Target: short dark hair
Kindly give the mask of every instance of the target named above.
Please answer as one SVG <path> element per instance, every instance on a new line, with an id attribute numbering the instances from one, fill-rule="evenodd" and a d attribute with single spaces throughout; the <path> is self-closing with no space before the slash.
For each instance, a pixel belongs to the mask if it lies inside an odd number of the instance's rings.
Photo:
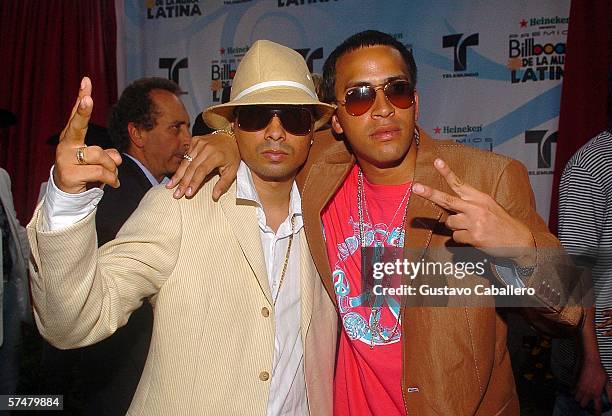
<path id="1" fill-rule="evenodd" d="M 149 77 L 138 79 L 124 89 L 118 102 L 112 107 L 108 123 L 108 130 L 114 146 L 121 152 L 127 151 L 131 143 L 128 131 L 128 124 L 131 122 L 148 131 L 155 128 L 158 111 L 153 101 L 150 96 L 150 92 L 154 90 L 165 90 L 179 97 L 183 92 L 177 84 L 170 80 L 157 77 Z"/>
<path id="2" fill-rule="evenodd" d="M 383 46 L 389 46 L 399 51 L 408 69 L 408 75 L 412 88 L 416 87 L 417 75 L 417 68 L 411 51 L 403 44 L 390 35 L 376 30 L 367 30 L 355 34 L 346 39 L 343 43 L 336 47 L 326 60 L 323 67 L 323 84 L 322 89 L 323 101 L 329 103 L 336 101 L 335 92 L 336 70 L 336 65 L 339 58 L 348 53 L 366 47 L 382 45 Z"/>

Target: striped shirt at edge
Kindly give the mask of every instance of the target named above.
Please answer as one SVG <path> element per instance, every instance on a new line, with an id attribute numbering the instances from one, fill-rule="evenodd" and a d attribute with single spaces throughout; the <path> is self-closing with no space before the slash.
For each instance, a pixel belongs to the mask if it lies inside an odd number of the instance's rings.
<path id="1" fill-rule="evenodd" d="M 606 309 L 612 309 L 612 133 L 603 132 L 586 143 L 568 162 L 561 179 L 559 197 L 559 239 L 570 254 L 579 255 L 593 265 L 592 273 L 595 296 L 596 325 L 605 319 L 601 314 Z M 596 329 L 601 361 L 611 381 L 612 379 L 612 337 L 603 336 L 604 329 Z M 567 364 L 575 361 L 575 355 L 570 343 L 563 342 L 558 352 L 558 358 Z M 570 375 L 561 373 L 562 379 Z"/>

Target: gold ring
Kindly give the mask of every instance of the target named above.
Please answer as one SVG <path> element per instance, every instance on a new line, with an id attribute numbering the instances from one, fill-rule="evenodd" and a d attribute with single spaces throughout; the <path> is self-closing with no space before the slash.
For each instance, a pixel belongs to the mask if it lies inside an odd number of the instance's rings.
<path id="1" fill-rule="evenodd" d="M 188 161 L 189 162 L 193 162 L 193 156 L 192 158 L 189 154 L 185 153 L 183 156 L 183 159 Z"/>
<path id="2" fill-rule="evenodd" d="M 76 157 L 78 164 L 82 165 L 86 165 L 88 164 L 85 160 L 84 153 L 84 149 L 88 146 L 80 146 L 82 147 L 78 147 L 76 151 Z"/>

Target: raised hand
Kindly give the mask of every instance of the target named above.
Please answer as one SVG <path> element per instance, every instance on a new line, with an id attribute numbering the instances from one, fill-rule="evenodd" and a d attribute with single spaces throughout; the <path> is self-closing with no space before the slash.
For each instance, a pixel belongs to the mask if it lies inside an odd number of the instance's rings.
<path id="1" fill-rule="evenodd" d="M 511 216 L 489 195 L 479 191 L 461 180 L 448 166 L 442 159 L 436 159 L 434 165 L 456 195 L 452 195 L 419 183 L 413 184 L 413 192 L 433 202 L 448 211 L 453 212 L 445 219 L 445 225 L 453 232 L 452 237 L 457 243 L 470 245 L 480 249 L 494 256 L 511 258 L 520 265 L 530 266 L 535 264 L 535 245 L 532 234 L 527 226 Z"/>
<path id="2" fill-rule="evenodd" d="M 118 151 L 114 149 L 104 150 L 98 146 L 86 146 L 84 141 L 93 107 L 93 101 L 91 97 L 92 87 L 89 77 L 84 77 L 81 81 L 79 93 L 66 126 L 62 132 L 57 146 L 54 171 L 54 182 L 59 189 L 65 192 L 74 194 L 84 192 L 89 185 L 102 183 L 115 187 L 119 187 L 119 181 L 117 175 L 117 167 L 121 162 L 121 157 Z"/>
<path id="3" fill-rule="evenodd" d="M 240 161 L 240 156 L 235 139 L 228 133 L 219 133 L 193 137 L 187 156 L 166 186 L 169 189 L 177 186 L 173 195 L 177 200 L 184 196 L 191 198 L 197 193 L 207 176 L 217 168 L 220 176 L 213 189 L 213 200 L 218 200 L 229 188 L 235 180 Z"/>

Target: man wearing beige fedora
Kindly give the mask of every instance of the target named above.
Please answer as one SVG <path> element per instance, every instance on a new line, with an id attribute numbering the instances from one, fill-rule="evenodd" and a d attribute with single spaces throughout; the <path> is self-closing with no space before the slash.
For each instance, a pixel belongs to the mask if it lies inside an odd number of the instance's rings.
<path id="1" fill-rule="evenodd" d="M 212 201 L 212 183 L 205 185 L 193 200 L 175 200 L 170 190 L 155 186 L 114 239 L 97 250 L 95 227 L 95 205 L 103 191 L 97 188 L 86 190 L 90 183 L 101 182 L 114 187 L 119 186 L 116 174 L 121 158 L 116 151 L 82 146 L 92 108 L 91 82 L 84 77 L 70 120 L 62 134 L 47 196 L 37 209 L 27 229 L 33 250 L 32 285 L 35 319 L 42 335 L 59 348 L 73 348 L 92 344 L 111 335 L 150 296 L 154 307 L 154 328 L 147 362 L 128 415 L 324 415 L 332 413 L 332 382 L 337 331 L 336 311 L 316 272 L 303 231 L 300 196 L 293 179 L 309 153 L 314 130 L 327 121 L 335 107 L 320 103 L 304 60 L 297 52 L 269 41 L 255 42 L 240 64 L 234 80 L 230 102 L 207 109 L 203 117 L 215 129 L 233 130 L 242 158 L 237 181 L 217 204 Z"/>

